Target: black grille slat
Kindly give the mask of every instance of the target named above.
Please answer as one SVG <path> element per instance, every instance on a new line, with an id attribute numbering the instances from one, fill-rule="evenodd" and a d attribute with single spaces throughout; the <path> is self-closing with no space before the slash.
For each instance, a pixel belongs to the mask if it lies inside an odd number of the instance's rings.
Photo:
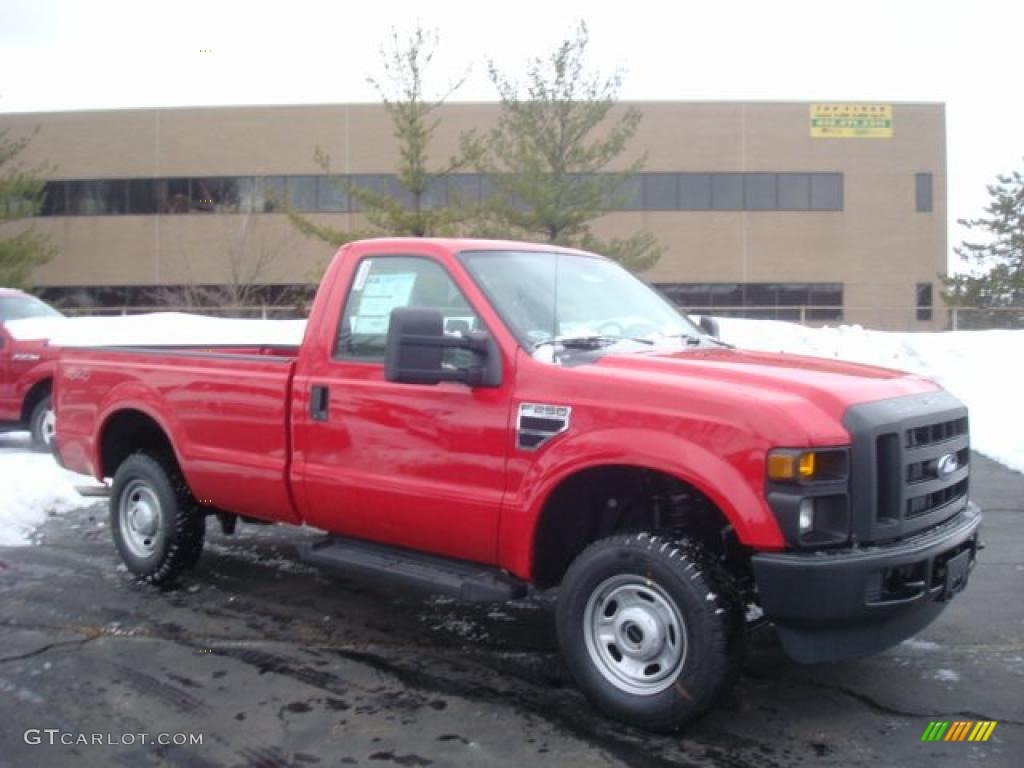
<path id="1" fill-rule="evenodd" d="M 966 496 L 968 484 L 967 478 L 965 477 L 960 481 L 923 495 L 909 498 L 906 503 L 906 519 L 912 519 L 936 511 Z"/>
<path id="2" fill-rule="evenodd" d="M 968 426 L 967 417 L 915 427 L 906 431 L 906 448 L 915 448 L 942 443 L 957 437 L 967 434 Z"/>
<path id="3" fill-rule="evenodd" d="M 899 518 L 899 504 L 901 488 L 899 440 L 897 433 L 878 435 L 876 442 L 877 470 L 877 505 L 876 516 L 878 521 L 883 522 L 894 521 Z"/>

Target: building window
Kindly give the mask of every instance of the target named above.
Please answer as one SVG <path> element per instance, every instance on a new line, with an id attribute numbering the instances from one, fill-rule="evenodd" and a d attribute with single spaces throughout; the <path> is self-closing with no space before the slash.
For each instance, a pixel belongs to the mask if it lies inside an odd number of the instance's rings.
<path id="1" fill-rule="evenodd" d="M 933 318 L 933 285 L 930 283 L 918 283 L 916 286 L 916 317 L 918 321 L 931 321 Z"/>
<path id="2" fill-rule="evenodd" d="M 678 209 L 678 175 L 673 173 L 647 173 L 642 176 L 643 202 L 643 210 L 651 210 L 669 211 Z"/>
<path id="3" fill-rule="evenodd" d="M 679 186 L 680 198 L 680 209 L 685 210 L 710 210 L 712 206 L 712 193 L 711 174 L 705 173 L 681 173 Z"/>
<path id="4" fill-rule="evenodd" d="M 241 209 L 240 177 L 207 177 L 190 179 L 190 211 L 208 213 L 238 213 Z"/>
<path id="5" fill-rule="evenodd" d="M 778 173 L 777 178 L 777 204 L 779 210 L 798 211 L 805 211 L 810 209 L 810 175 L 801 173 Z"/>
<path id="6" fill-rule="evenodd" d="M 348 182 L 346 178 L 341 176 L 321 176 L 317 178 L 318 188 L 318 210 L 328 212 L 346 212 L 349 208 Z"/>
<path id="7" fill-rule="evenodd" d="M 478 203 L 481 198 L 481 174 L 456 174 L 448 177 L 448 197 L 451 203 L 457 202 L 463 204 Z"/>
<path id="8" fill-rule="evenodd" d="M 256 179 L 256 191 L 254 197 L 253 212 L 276 212 L 281 210 L 287 194 L 286 185 L 286 176 L 270 176 Z"/>
<path id="9" fill-rule="evenodd" d="M 157 179 L 156 184 L 158 211 L 163 214 L 189 213 L 189 179 Z"/>
<path id="10" fill-rule="evenodd" d="M 774 210 L 778 209 L 776 189 L 776 180 L 777 174 L 771 173 L 746 173 L 744 177 L 744 209 L 749 210 Z"/>
<path id="11" fill-rule="evenodd" d="M 317 203 L 317 176 L 289 176 L 286 180 L 286 190 L 289 203 L 294 209 L 305 212 L 319 210 Z"/>
<path id="12" fill-rule="evenodd" d="M 685 310 L 729 316 L 796 321 L 840 321 L 843 317 L 843 286 L 839 283 L 673 283 L 656 285 L 670 300 Z"/>
<path id="13" fill-rule="evenodd" d="M 45 183 L 43 188 L 42 203 L 39 213 L 43 216 L 60 216 L 67 214 L 67 202 L 66 198 L 67 190 L 67 183 L 63 181 L 50 181 Z"/>
<path id="14" fill-rule="evenodd" d="M 127 185 L 125 181 L 115 180 L 68 181 L 68 199 L 67 208 L 69 213 L 73 215 L 99 215 L 122 214 L 126 212 L 127 202 Z"/>
<path id="15" fill-rule="evenodd" d="M 933 208 L 933 177 L 931 173 L 918 173 L 915 177 L 915 186 L 916 208 L 917 212 L 932 212 Z"/>
<path id="16" fill-rule="evenodd" d="M 251 176 L 101 180 L 47 181 L 40 216 L 76 215 L 281 212 L 286 198 L 295 210 L 333 212 L 363 210 L 353 188 L 388 197 L 411 211 L 416 200 L 393 173 L 344 176 L 302 175 L 255 177 Z M 622 176 L 593 176 L 604 186 L 602 208 L 611 211 L 834 211 L 843 210 L 843 175 L 839 173 L 786 173 L 764 172 L 678 173 L 654 172 Z M 498 193 L 493 178 L 480 174 L 455 174 L 432 180 L 419 201 L 422 209 L 436 209 L 459 203 L 476 203 Z M 525 208 L 514 197 L 510 202 L 518 211 Z M 928 178 L 927 205 L 931 205 L 930 174 Z M 919 207 L 922 193 L 919 181 Z"/>
<path id="17" fill-rule="evenodd" d="M 712 175 L 712 210 L 743 210 L 743 174 L 737 173 L 720 173 Z"/>
<path id="18" fill-rule="evenodd" d="M 843 191 L 843 175 L 839 173 L 815 173 L 810 175 L 810 209 L 817 211 L 842 211 L 844 206 Z"/>
<path id="19" fill-rule="evenodd" d="M 133 179 L 128 181 L 128 203 L 127 212 L 131 214 L 154 214 L 158 212 L 157 181 L 150 179 Z"/>

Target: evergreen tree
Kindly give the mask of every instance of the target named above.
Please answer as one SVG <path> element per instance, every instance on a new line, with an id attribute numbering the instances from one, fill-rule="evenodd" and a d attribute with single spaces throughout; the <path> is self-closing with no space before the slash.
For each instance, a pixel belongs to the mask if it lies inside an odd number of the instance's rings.
<path id="1" fill-rule="evenodd" d="M 39 177 L 40 169 L 33 170 L 24 168 L 17 159 L 29 142 L 30 138 L 14 139 L 9 138 L 7 129 L 0 132 L 0 285 L 24 288 L 29 287 L 33 269 L 49 261 L 55 251 L 46 237 L 40 234 L 23 221 L 38 214 L 43 202 L 44 183 Z"/>
<path id="2" fill-rule="evenodd" d="M 489 175 L 492 193 L 487 202 L 481 227 L 485 234 L 543 241 L 598 251 L 639 272 L 652 266 L 662 253 L 651 233 L 639 232 L 629 237 L 602 242 L 591 230 L 591 223 L 622 197 L 622 189 L 643 166 L 643 157 L 624 164 L 619 163 L 642 118 L 635 107 L 618 108 L 616 101 L 623 77 L 621 69 L 608 76 L 589 70 L 586 60 L 589 39 L 585 23 L 580 23 L 573 37 L 562 42 L 548 58 L 529 61 L 523 94 L 515 79 L 500 72 L 492 61 L 488 71 L 501 101 L 501 111 L 495 128 L 484 136 L 472 133 L 464 142 L 464 155 L 477 158 L 478 167 Z"/>
<path id="3" fill-rule="evenodd" d="M 968 220 L 959 220 L 960 225 L 983 234 L 979 239 L 963 242 L 954 250 L 962 260 L 987 269 L 983 274 L 958 275 L 945 278 L 945 300 L 952 305 L 985 309 L 1009 307 L 1024 307 L 1024 174 L 1017 170 L 1011 174 L 997 176 L 996 183 L 987 187 L 990 199 L 982 217 Z M 987 324 L 1020 325 L 1018 313 L 990 312 L 983 318 Z"/>
<path id="4" fill-rule="evenodd" d="M 313 221 L 285 205 L 290 220 L 302 233 L 319 238 L 335 246 L 363 237 L 378 236 L 404 236 L 421 237 L 451 235 L 470 214 L 469 208 L 456 198 L 440 202 L 433 196 L 444 188 L 447 177 L 464 168 L 468 161 L 462 156 L 451 157 L 441 166 L 432 166 L 430 155 L 431 145 L 440 121 L 438 110 L 461 85 L 465 77 L 458 80 L 439 96 L 432 98 L 426 92 L 426 75 L 438 45 L 438 35 L 417 26 L 408 39 L 402 40 L 397 31 L 393 31 L 389 46 L 381 49 L 384 73 L 383 80 L 368 78 L 377 91 L 391 120 L 398 151 L 397 188 L 387 189 L 337 182 L 353 201 L 359 204 L 368 226 L 361 230 L 339 230 Z M 314 155 L 318 165 L 327 173 L 331 172 L 331 157 L 318 147 Z"/>

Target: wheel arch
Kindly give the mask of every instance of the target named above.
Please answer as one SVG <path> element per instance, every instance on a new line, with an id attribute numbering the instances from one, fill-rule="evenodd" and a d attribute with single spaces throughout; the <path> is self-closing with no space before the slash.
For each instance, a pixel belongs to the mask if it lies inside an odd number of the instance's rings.
<path id="1" fill-rule="evenodd" d="M 148 454 L 157 459 L 170 461 L 178 471 L 182 473 L 182 466 L 170 436 L 170 432 L 157 416 L 142 407 L 126 406 L 106 414 L 97 433 L 95 465 L 99 477 L 113 477 L 121 463 L 129 456 L 140 451 Z"/>
<path id="2" fill-rule="evenodd" d="M 22 400 L 20 421 L 24 424 L 28 424 L 36 405 L 47 396 L 52 394 L 53 388 L 53 375 L 51 371 L 31 384 L 26 391 Z"/>
<path id="3" fill-rule="evenodd" d="M 617 430 L 605 435 L 589 435 L 586 440 L 568 440 L 537 461 L 522 483 L 528 497 L 520 500 L 519 515 L 512 511 L 503 517 L 500 559 L 513 573 L 543 586 L 558 582 L 566 563 L 553 566 L 543 560 L 551 555 L 551 532 L 592 525 L 593 507 L 581 509 L 579 504 L 566 503 L 575 491 L 586 490 L 588 499 L 601 498 L 605 485 L 616 491 L 643 476 L 663 484 L 675 493 L 690 493 L 700 514 L 733 530 L 738 544 L 770 549 L 783 547 L 782 535 L 762 496 L 737 466 L 703 446 L 663 433 L 644 430 Z M 589 538 L 568 549 L 574 554 L 594 540 Z M 596 533 L 609 534 L 625 528 L 609 530 L 598 524 Z M 538 474 L 538 482 L 530 482 L 533 473 Z"/>

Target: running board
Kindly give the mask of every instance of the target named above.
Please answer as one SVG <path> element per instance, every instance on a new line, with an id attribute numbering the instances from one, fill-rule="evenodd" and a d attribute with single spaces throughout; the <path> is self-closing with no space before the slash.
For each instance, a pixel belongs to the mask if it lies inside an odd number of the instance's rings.
<path id="1" fill-rule="evenodd" d="M 416 587 L 434 593 L 444 594 L 466 602 L 503 602 L 525 597 L 528 591 L 527 583 L 493 567 L 388 546 L 366 541 L 336 536 L 329 537 L 300 545 L 300 555 L 305 561 L 350 575 L 370 578 L 404 586 Z"/>

